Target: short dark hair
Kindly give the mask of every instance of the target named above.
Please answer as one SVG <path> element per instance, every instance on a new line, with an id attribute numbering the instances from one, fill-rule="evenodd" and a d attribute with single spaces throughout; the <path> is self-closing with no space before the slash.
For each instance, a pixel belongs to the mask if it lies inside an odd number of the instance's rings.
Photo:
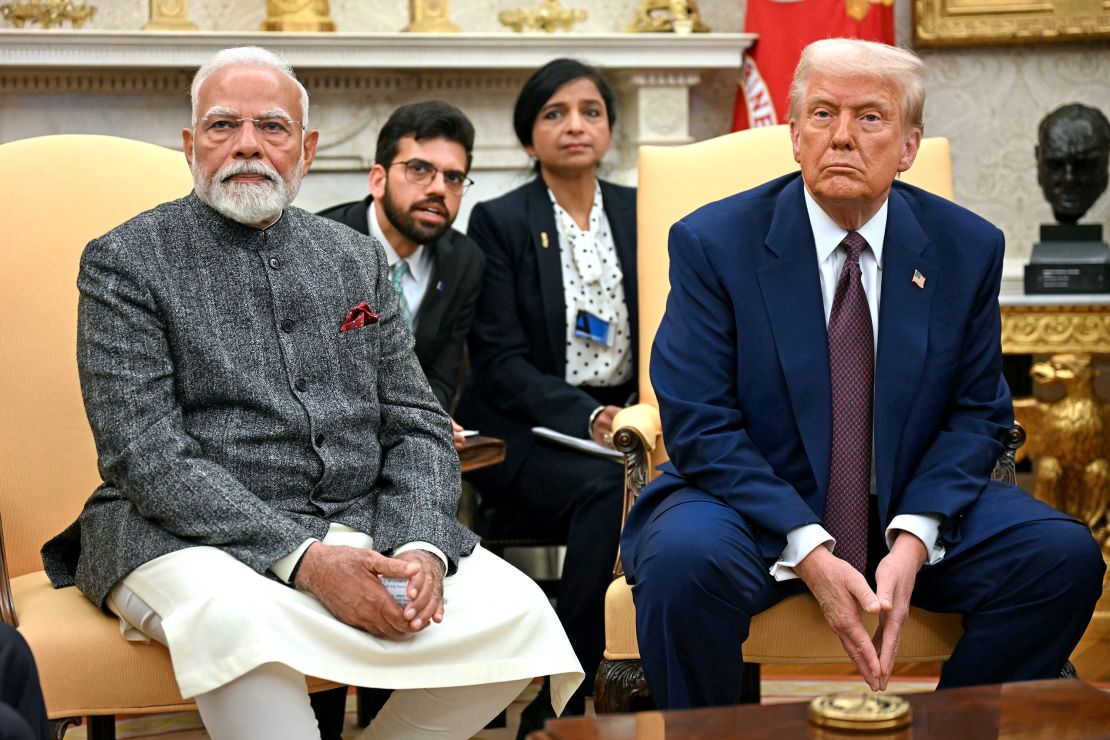
<path id="1" fill-rule="evenodd" d="M 532 130 L 540 111 L 560 87 L 572 81 L 583 78 L 591 80 L 598 88 L 606 107 L 609 126 L 611 130 L 616 122 L 616 110 L 615 97 L 611 87 L 598 70 L 591 66 L 570 58 L 559 58 L 549 62 L 536 71 L 525 83 L 514 105 L 513 118 L 513 126 L 518 139 L 524 147 L 532 146 Z"/>
<path id="2" fill-rule="evenodd" d="M 401 106 L 393 112 L 378 134 L 375 162 L 383 166 L 391 165 L 398 152 L 399 141 L 406 136 L 412 136 L 418 141 L 441 137 L 459 144 L 464 148 L 466 155 L 466 171 L 470 171 L 475 132 L 473 125 L 461 110 L 443 101 L 431 100 Z"/>

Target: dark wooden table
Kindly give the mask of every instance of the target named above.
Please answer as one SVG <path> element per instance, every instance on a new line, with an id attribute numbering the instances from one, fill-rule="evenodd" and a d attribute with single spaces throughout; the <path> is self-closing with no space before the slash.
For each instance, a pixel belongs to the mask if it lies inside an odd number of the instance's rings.
<path id="1" fill-rule="evenodd" d="M 467 439 L 459 452 L 461 467 L 463 474 L 468 472 L 503 462 L 506 454 L 506 445 L 503 439 L 478 435 Z"/>
<path id="2" fill-rule="evenodd" d="M 783 738 L 881 740 L 951 740 L 959 738 L 1042 738 L 1056 740 L 1076 738 L 1110 738 L 1110 694 L 1078 680 L 1046 680 L 905 695 L 913 710 L 913 726 L 895 733 L 854 734 L 818 729 L 807 722 L 808 702 L 761 706 L 752 705 L 706 709 L 571 718 L 549 721 L 544 731 L 532 733 L 528 740 L 719 740 L 730 738 Z"/>

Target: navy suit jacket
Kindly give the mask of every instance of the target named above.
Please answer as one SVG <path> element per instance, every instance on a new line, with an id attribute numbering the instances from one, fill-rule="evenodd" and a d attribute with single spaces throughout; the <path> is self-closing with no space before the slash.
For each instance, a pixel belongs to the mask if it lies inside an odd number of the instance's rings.
<path id="1" fill-rule="evenodd" d="M 467 426 L 507 440 L 507 458 L 504 464 L 481 471 L 488 483 L 509 484 L 534 444 L 533 426 L 546 426 L 577 437 L 586 437 L 588 416 L 600 403 L 592 394 L 566 382 L 566 316 L 559 243 L 553 208 L 543 179 L 539 177 L 496 199 L 478 204 L 470 214 L 468 234 L 486 254 L 487 266 L 469 342 L 472 369 L 459 404 L 457 418 Z M 613 405 L 622 405 L 635 387 L 638 308 L 636 282 L 636 218 L 635 189 L 600 181 L 605 210 L 623 272 L 623 284 L 633 340 L 633 374 L 628 384 L 612 390 Z"/>
<path id="2" fill-rule="evenodd" d="M 434 251 L 434 265 L 427 291 L 421 303 L 414 335 L 417 358 L 437 399 L 444 408 L 450 412 L 462 372 L 466 338 L 475 310 L 485 259 L 480 249 L 465 235 L 454 229 L 449 229 L 430 247 Z M 369 234 L 367 210 L 372 202 L 372 195 L 362 200 L 331 207 L 317 214 L 347 225 L 363 234 Z"/>
<path id="3" fill-rule="evenodd" d="M 623 534 L 624 563 L 633 580 L 638 533 L 650 519 L 670 507 L 691 499 L 708 499 L 730 505 L 753 527 L 763 555 L 771 561 L 781 555 L 789 530 L 822 520 L 829 477 L 832 422 L 828 347 L 816 252 L 799 173 L 705 206 L 674 225 L 670 233 L 670 294 L 651 357 L 651 378 L 659 400 L 669 461 L 633 507 Z M 1014 413 L 1002 372 L 998 300 L 1004 251 L 1002 232 L 971 212 L 915 187 L 895 182 L 890 192 L 881 278 L 882 282 L 875 378 L 873 462 L 881 527 L 898 514 L 936 513 L 942 517 L 941 539 L 949 554 L 1029 518 L 1066 517 L 1013 486 L 988 481 Z M 926 278 L 923 288 L 911 282 L 916 269 Z"/>

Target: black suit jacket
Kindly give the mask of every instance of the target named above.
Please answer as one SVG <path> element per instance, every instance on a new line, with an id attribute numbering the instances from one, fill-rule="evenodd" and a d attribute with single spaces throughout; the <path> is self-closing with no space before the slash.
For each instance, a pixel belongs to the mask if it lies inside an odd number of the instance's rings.
<path id="1" fill-rule="evenodd" d="M 621 265 L 633 347 L 633 378 L 620 388 L 583 390 L 566 382 L 566 315 L 559 244 L 553 209 L 544 183 L 540 177 L 496 199 L 478 204 L 470 216 L 468 234 L 486 254 L 487 267 L 469 339 L 472 367 L 456 416 L 465 425 L 505 439 L 508 444 L 506 463 L 487 470 L 497 486 L 511 481 L 534 443 L 533 426 L 544 426 L 578 437 L 586 437 L 589 414 L 601 403 L 623 404 L 636 386 L 638 307 L 636 281 L 636 221 L 635 189 L 600 181 L 604 204 Z"/>
<path id="2" fill-rule="evenodd" d="M 428 288 L 418 311 L 415 334 L 415 353 L 435 395 L 444 409 L 450 411 L 460 380 L 467 333 L 473 318 L 485 261 L 482 252 L 469 237 L 452 228 L 430 247 L 433 251 L 433 271 Z M 343 204 L 318 212 L 322 216 L 340 222 L 364 234 L 369 234 L 367 211 L 373 200 L 371 195 L 362 200 Z"/>

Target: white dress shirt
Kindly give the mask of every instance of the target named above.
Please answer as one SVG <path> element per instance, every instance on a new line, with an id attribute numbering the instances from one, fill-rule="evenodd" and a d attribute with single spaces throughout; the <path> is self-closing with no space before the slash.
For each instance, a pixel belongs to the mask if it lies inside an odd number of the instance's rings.
<path id="1" fill-rule="evenodd" d="M 407 270 L 401 281 L 402 290 L 412 316 L 414 332 L 418 323 L 420 306 L 429 286 L 434 266 L 434 256 L 432 251 L 420 244 L 415 251 L 403 260 L 407 263 Z M 377 218 L 375 205 L 372 201 L 368 208 L 369 233 L 381 243 L 385 251 L 390 270 L 403 259 L 397 254 L 382 230 Z"/>
<path id="2" fill-rule="evenodd" d="M 839 226 L 824 212 L 805 187 L 804 196 L 816 248 L 820 282 L 826 325 L 829 321 L 837 284 L 846 255 L 839 245 L 848 232 Z M 887 221 L 888 203 L 884 202 L 879 211 L 856 231 L 866 240 L 869 247 L 860 255 L 861 279 L 871 315 L 877 357 L 883 245 Z M 833 552 L 835 548 L 835 540 L 822 525 L 816 523 L 801 526 L 787 533 L 787 545 L 780 557 L 770 570 L 770 574 L 778 581 L 790 580 L 798 577 L 793 568 L 817 546 L 824 546 Z M 946 550 L 937 543 L 941 516 L 930 513 L 897 515 L 891 521 L 885 532 L 888 549 L 901 529 L 911 533 L 924 543 L 928 556 L 925 564 L 935 564 L 943 558 Z M 875 477 L 872 469 L 871 495 L 875 495 Z"/>

